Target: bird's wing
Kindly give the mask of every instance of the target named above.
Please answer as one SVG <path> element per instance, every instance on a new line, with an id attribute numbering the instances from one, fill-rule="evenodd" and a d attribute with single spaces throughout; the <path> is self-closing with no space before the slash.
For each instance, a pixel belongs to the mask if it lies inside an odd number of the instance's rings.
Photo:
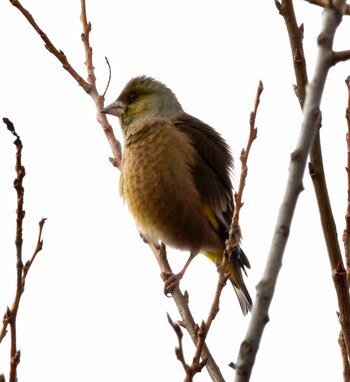
<path id="1" fill-rule="evenodd" d="M 233 170 L 233 159 L 228 145 L 218 132 L 208 125 L 197 119 L 185 113 L 182 113 L 173 119 L 174 126 L 187 134 L 198 154 L 198 159 L 195 163 L 193 169 L 195 184 L 200 194 L 204 204 L 203 207 L 204 213 L 211 225 L 216 230 L 224 242 L 227 238 L 234 210 L 233 194 L 233 190 L 230 176 Z M 250 264 L 248 259 L 239 245 L 231 255 L 231 262 L 234 268 L 238 266 L 245 272 L 244 267 L 250 268 Z"/>
<path id="2" fill-rule="evenodd" d="M 230 178 L 231 173 L 233 169 L 233 161 L 229 147 L 221 135 L 208 125 L 193 117 L 185 113 L 182 113 L 173 119 L 174 126 L 186 134 L 190 139 L 198 155 L 198 159 L 194 165 L 193 172 L 195 183 L 204 203 L 205 213 L 213 227 L 225 238 L 227 234 L 231 221 L 233 213 L 233 201 L 232 184 Z M 216 225 L 215 218 L 217 219 Z"/>

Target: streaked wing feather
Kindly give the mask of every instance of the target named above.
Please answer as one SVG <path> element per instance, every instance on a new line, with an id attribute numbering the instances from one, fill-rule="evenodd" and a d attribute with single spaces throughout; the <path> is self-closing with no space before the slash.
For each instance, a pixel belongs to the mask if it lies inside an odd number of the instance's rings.
<path id="1" fill-rule="evenodd" d="M 208 204 L 214 212 L 222 226 L 220 231 L 227 231 L 231 222 L 233 211 L 233 202 L 232 185 L 230 177 L 233 167 L 233 161 L 229 147 L 221 135 L 208 125 L 193 117 L 185 113 L 182 113 L 173 120 L 174 126 L 188 135 L 201 159 L 195 165 L 193 170 L 196 186 L 200 193 L 204 203 Z"/>

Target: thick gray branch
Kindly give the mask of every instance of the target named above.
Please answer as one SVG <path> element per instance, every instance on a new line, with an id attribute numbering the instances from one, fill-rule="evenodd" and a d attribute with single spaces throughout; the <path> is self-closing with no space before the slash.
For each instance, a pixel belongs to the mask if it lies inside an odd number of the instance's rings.
<path id="1" fill-rule="evenodd" d="M 285 192 L 279 212 L 269 254 L 264 272 L 261 280 L 257 286 L 257 294 L 250 323 L 244 341 L 242 342 L 236 365 L 236 371 L 235 382 L 244 382 L 249 381 L 264 328 L 269 319 L 268 310 L 272 300 L 277 279 L 282 263 L 283 254 L 288 238 L 293 215 L 299 195 L 303 188 L 302 181 L 310 149 L 320 123 L 320 103 L 328 72 L 333 63 L 333 52 L 332 48 L 335 32 L 341 21 L 345 4 L 344 0 L 335 1 L 323 12 L 323 20 L 322 29 L 318 39 L 318 53 L 314 76 L 307 90 L 303 113 L 303 119 L 299 138 L 295 149 L 291 155 L 288 178 Z"/>

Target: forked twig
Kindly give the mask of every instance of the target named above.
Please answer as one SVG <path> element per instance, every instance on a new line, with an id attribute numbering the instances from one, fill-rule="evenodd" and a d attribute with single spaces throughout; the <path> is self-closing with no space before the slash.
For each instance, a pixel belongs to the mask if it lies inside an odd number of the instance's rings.
<path id="1" fill-rule="evenodd" d="M 195 355 L 193 359 L 195 364 L 199 362 L 203 348 L 205 344 L 205 339 L 216 316 L 220 308 L 220 300 L 222 291 L 226 284 L 229 275 L 226 271 L 230 255 L 236 245 L 238 245 L 240 239 L 239 218 L 239 212 L 243 204 L 242 200 L 245 182 L 248 172 L 247 164 L 250 151 L 253 142 L 257 136 L 257 128 L 255 127 L 255 123 L 261 94 L 263 90 L 263 85 L 260 80 L 256 95 L 253 110 L 250 115 L 250 131 L 246 148 L 241 151 L 241 173 L 238 191 L 235 197 L 235 210 L 230 231 L 229 238 L 226 242 L 226 248 L 224 252 L 222 262 L 217 264 L 218 270 L 218 281 L 213 301 L 205 323 L 203 320 L 199 330 L 197 339 Z"/>
<path id="2" fill-rule="evenodd" d="M 169 324 L 171 325 L 177 336 L 178 340 L 178 346 L 175 350 L 176 357 L 181 363 L 185 371 L 186 375 L 184 382 L 192 382 L 194 375 L 202 371 L 202 370 L 206 364 L 207 360 L 206 359 L 200 360 L 200 353 L 194 357 L 191 365 L 187 364 L 184 356 L 182 342 L 183 334 L 181 328 L 179 324 L 173 322 L 168 313 L 167 315 Z M 200 341 L 204 344 L 205 335 L 200 334 L 206 330 L 202 327 L 205 325 L 203 321 L 201 326 L 198 330 L 198 337 L 203 339 Z"/>
<path id="3" fill-rule="evenodd" d="M 112 127 L 108 122 L 106 115 L 104 113 L 100 113 L 104 106 L 104 95 L 99 95 L 96 86 L 96 82 L 92 60 L 92 50 L 89 44 L 89 34 L 91 30 L 91 24 L 87 22 L 85 0 L 81 0 L 82 9 L 81 18 L 83 29 L 82 38 L 85 50 L 87 71 L 88 71 L 88 81 L 85 81 L 72 66 L 63 52 L 55 47 L 51 41 L 38 25 L 30 13 L 22 5 L 19 0 L 10 0 L 11 4 L 17 8 L 21 12 L 41 38 L 44 41 L 46 49 L 56 57 L 62 64 L 64 68 L 84 90 L 88 94 L 91 96 L 95 103 L 98 114 L 97 115 L 97 119 L 102 127 L 110 145 L 114 157 L 109 159 L 115 167 L 120 168 L 122 159 L 121 146 L 120 142 L 115 137 Z"/>
<path id="4" fill-rule="evenodd" d="M 16 249 L 16 268 L 17 272 L 16 289 L 15 297 L 10 309 L 8 306 L 6 312 L 3 318 L 3 324 L 0 333 L 0 344 L 7 333 L 7 327 L 10 327 L 11 344 L 10 353 L 10 367 L 9 382 L 17 382 L 17 367 L 20 361 L 20 350 L 17 349 L 17 331 L 16 322 L 19 306 L 24 289 L 26 278 L 29 270 L 39 251 L 41 251 L 43 243 L 41 237 L 43 226 L 46 219 L 42 219 L 39 224 L 39 235 L 37 245 L 32 257 L 23 267 L 22 255 L 23 235 L 22 237 L 23 225 L 23 221 L 25 214 L 23 207 L 24 201 L 24 194 L 23 181 L 25 174 L 25 169 L 22 163 L 22 150 L 23 146 L 20 138 L 16 132 L 13 124 L 8 118 L 2 118 L 7 127 L 16 137 L 14 143 L 16 147 L 16 178 L 14 182 L 14 188 L 16 189 L 17 197 L 16 235 L 15 241 Z"/>
<path id="5" fill-rule="evenodd" d="M 286 246 L 293 215 L 299 194 L 303 188 L 302 181 L 309 152 L 317 134 L 320 122 L 320 112 L 319 107 L 328 72 L 333 62 L 329 58 L 332 51 L 333 40 L 335 32 L 341 21 L 345 2 L 334 0 L 331 9 L 327 8 L 323 15 L 323 26 L 318 41 L 318 57 L 314 77 L 309 86 L 309 90 L 304 102 L 303 97 L 300 102 L 303 107 L 303 121 L 298 142 L 292 155 L 289 167 L 289 174 L 285 192 L 279 212 L 267 262 L 263 276 L 257 287 L 257 296 L 246 336 L 241 346 L 236 367 L 236 373 L 235 382 L 244 382 L 249 381 L 262 335 L 268 319 L 268 310 L 272 300 L 277 279 L 282 263 L 283 253 Z M 301 41 L 300 29 L 296 24 L 292 1 L 283 0 L 282 3 L 275 2 L 281 14 L 285 17 L 288 30 L 291 34 L 291 43 Z M 340 306 L 341 311 L 340 320 L 345 336 L 345 343 L 348 332 L 350 321 L 342 321 L 344 310 L 349 308 L 348 289 L 344 294 L 344 305 Z M 291 13 L 287 13 L 283 7 L 287 7 Z M 298 93 L 306 90 L 298 87 Z M 296 50 L 292 50 L 293 58 Z M 337 273 L 338 279 L 341 274 Z M 297 63 L 294 62 L 295 68 Z"/>

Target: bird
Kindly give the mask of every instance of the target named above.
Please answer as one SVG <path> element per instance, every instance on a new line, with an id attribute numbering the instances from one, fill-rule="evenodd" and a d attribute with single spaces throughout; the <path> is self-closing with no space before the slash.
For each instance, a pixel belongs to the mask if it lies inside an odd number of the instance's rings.
<path id="1" fill-rule="evenodd" d="M 147 239 L 155 243 L 161 242 L 168 246 L 184 251 L 189 251 L 190 255 L 184 267 L 178 274 L 171 277 L 171 281 L 179 281 L 183 276 L 188 266 L 197 254 L 202 253 L 214 262 L 221 263 L 234 210 L 233 188 L 231 180 L 234 164 L 230 148 L 225 140 L 215 129 L 185 112 L 172 90 L 159 81 L 150 76 L 142 75 L 131 79 L 114 102 L 101 110 L 102 113 L 118 117 L 123 135 L 123 155 L 119 187 L 121 197 L 125 200 L 138 228 Z M 252 309 L 252 300 L 242 276 L 250 266 L 249 260 L 239 245 L 231 253 L 226 271 L 236 293 L 244 316 Z"/>

